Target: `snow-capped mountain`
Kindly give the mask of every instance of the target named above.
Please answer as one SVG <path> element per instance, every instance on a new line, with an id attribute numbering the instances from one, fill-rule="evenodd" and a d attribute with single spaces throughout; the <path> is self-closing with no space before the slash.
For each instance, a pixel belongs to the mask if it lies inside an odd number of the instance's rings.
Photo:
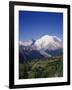
<path id="1" fill-rule="evenodd" d="M 33 58 L 47 57 L 49 57 L 57 55 L 62 54 L 63 43 L 62 43 L 61 39 L 55 36 L 43 35 L 45 36 L 43 36 L 40 38 L 36 40 L 31 39 L 33 40 L 23 41 L 25 42 L 20 41 L 19 44 L 19 48 L 20 52 L 22 55 L 23 56 L 27 58 L 28 58 L 28 57 L 32 59 Z"/>
<path id="2" fill-rule="evenodd" d="M 55 36 L 52 36 L 46 35 L 40 38 L 41 39 L 36 40 L 35 45 L 39 51 L 40 50 L 42 49 L 47 50 L 47 49 L 50 50 L 55 50 L 59 48 L 62 48 L 62 43 L 61 39 Z"/>
<path id="3" fill-rule="evenodd" d="M 24 46 L 28 46 L 33 45 L 31 44 L 35 41 L 31 40 L 28 40 L 23 42 L 21 41 L 20 40 L 19 44 Z"/>
<path id="4" fill-rule="evenodd" d="M 36 40 L 31 40 L 23 42 L 20 42 L 20 45 L 27 46 L 32 46 L 30 47 L 38 50 L 55 50 L 63 47 L 63 45 L 61 39 L 55 36 L 43 35 L 45 36 L 43 36 L 40 38 Z"/>

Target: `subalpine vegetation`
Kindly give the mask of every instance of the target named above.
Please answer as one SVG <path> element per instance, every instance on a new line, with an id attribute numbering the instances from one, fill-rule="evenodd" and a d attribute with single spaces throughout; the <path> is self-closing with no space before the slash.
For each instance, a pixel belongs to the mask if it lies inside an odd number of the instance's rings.
<path id="1" fill-rule="evenodd" d="M 57 77 L 62 77 L 63 75 L 63 56 L 58 56 L 54 57 L 46 58 L 31 60 L 27 60 L 23 62 L 25 63 L 20 63 L 19 66 L 19 79 L 24 79 L 37 78 L 44 78 Z"/>

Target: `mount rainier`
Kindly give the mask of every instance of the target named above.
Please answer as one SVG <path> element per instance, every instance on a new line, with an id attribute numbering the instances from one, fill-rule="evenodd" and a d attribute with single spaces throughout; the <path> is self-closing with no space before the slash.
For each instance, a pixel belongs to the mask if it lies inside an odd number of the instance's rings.
<path id="1" fill-rule="evenodd" d="M 62 55 L 63 53 L 63 43 L 61 39 L 56 36 L 53 36 L 45 35 L 40 38 L 36 40 L 32 39 L 33 40 L 23 41 L 24 42 L 20 41 L 19 44 L 19 55 L 21 59 L 25 59 L 26 60 L 31 59 L 35 59 L 39 58 L 48 57 Z"/>

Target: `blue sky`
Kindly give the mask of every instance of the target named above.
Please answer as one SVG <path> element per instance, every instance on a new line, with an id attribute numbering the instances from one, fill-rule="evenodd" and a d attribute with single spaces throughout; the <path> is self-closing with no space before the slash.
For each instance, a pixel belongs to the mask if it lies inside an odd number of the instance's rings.
<path id="1" fill-rule="evenodd" d="M 22 41 L 34 39 L 36 40 L 37 39 L 44 35 L 52 35 L 57 36 L 62 39 L 63 39 L 63 13 L 59 13 L 49 12 L 41 12 L 27 11 L 19 11 L 19 40 Z"/>

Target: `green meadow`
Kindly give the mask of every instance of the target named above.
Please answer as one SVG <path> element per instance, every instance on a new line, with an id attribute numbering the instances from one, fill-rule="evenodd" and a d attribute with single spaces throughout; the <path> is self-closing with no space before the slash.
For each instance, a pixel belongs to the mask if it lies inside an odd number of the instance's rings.
<path id="1" fill-rule="evenodd" d="M 45 78 L 58 77 L 63 77 L 63 56 L 57 56 L 55 57 L 51 57 L 47 58 L 37 59 L 33 60 L 35 59 L 26 61 L 22 64 L 21 62 L 19 65 L 19 79 L 25 79 L 38 78 Z"/>

